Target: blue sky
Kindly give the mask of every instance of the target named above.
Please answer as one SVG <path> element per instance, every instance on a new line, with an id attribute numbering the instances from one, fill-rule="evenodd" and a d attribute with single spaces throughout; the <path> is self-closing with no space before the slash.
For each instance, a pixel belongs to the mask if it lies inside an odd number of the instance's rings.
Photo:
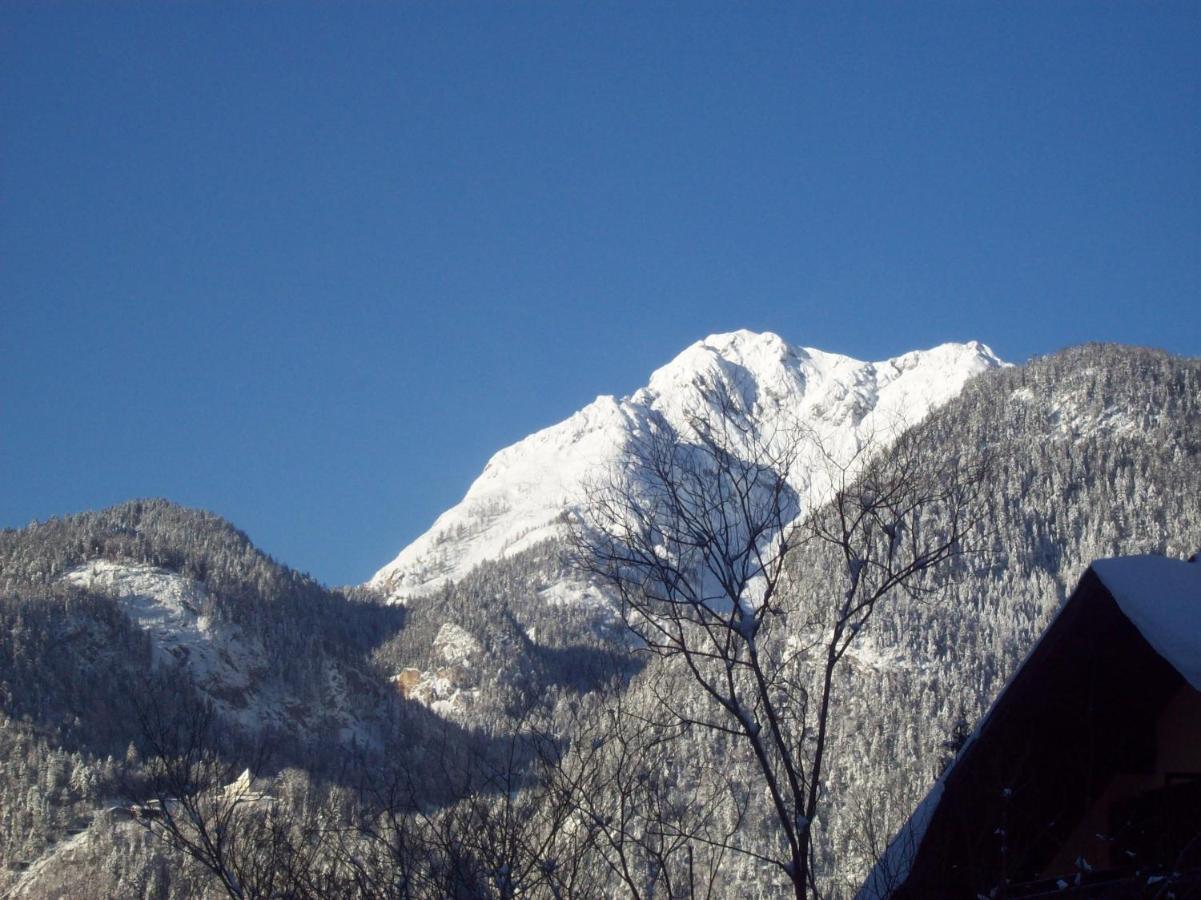
<path id="1" fill-rule="evenodd" d="M 224 514 L 277 558 L 333 584 L 364 580 L 461 496 L 493 451 L 607 393 L 626 394 L 692 340 L 739 327 L 775 331 L 792 342 L 874 359 L 951 340 L 981 339 L 1013 362 L 1086 340 L 1119 340 L 1201 356 L 1201 6 L 1195 3 L 703 4 L 9 3 L 0 6 L 0 522 L 7 527 L 139 496 L 164 496 Z"/>

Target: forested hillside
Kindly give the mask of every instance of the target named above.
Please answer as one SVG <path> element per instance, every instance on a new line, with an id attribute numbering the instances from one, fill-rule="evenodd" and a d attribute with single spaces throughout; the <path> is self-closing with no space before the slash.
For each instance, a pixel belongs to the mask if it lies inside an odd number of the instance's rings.
<path id="1" fill-rule="evenodd" d="M 148 749 L 145 719 L 166 710 L 212 707 L 215 717 L 210 740 L 231 767 L 261 760 L 269 774 L 293 765 L 319 779 L 346 780 L 348 769 L 384 757 L 404 760 L 416 773 L 433 771 L 419 748 L 438 743 L 450 759 L 482 753 L 488 737 L 459 728 L 399 694 L 387 668 L 372 657 L 403 628 L 404 610 L 328 589 L 258 552 L 246 536 L 215 516 L 153 499 L 0 533 L 0 727 L 4 740 L 0 784 L 0 870 L 7 875 L 30 866 L 46 848 L 86 827 L 96 808 L 124 802 L 129 773 L 137 772 Z M 167 875 L 147 880 L 146 842 L 127 837 L 110 849 L 127 857 L 121 866 L 111 859 L 112 875 L 124 884 L 168 884 Z M 93 896 L 116 896 L 117 887 L 101 880 Z M 436 799 L 442 786 L 427 776 L 428 796 Z"/>
<path id="2" fill-rule="evenodd" d="M 405 854 L 375 858 L 374 878 L 356 881 L 343 843 L 314 850 L 332 887 L 362 896 L 513 896 L 521 886 L 533 896 L 689 895 L 778 897 L 784 875 L 751 856 L 717 850 L 699 837 L 737 833 L 744 846 L 768 848 L 775 839 L 747 749 L 733 736 L 702 728 L 670 727 L 665 709 L 705 716 L 709 702 L 678 664 L 639 652 L 601 588 L 573 567 L 566 544 L 549 540 L 511 558 L 482 564 L 454 583 L 395 607 L 363 591 L 333 591 L 270 560 L 223 520 L 161 501 L 143 501 L 0 533 L 0 874 L 27 896 L 47 896 L 73 882 L 73 896 L 189 896 L 213 880 L 120 816 L 92 817 L 97 809 L 127 806 L 130 783 L 149 777 L 144 705 L 168 696 L 182 708 L 212 708 L 228 772 L 270 743 L 273 761 L 264 770 L 289 853 L 313 840 L 317 812 L 344 824 L 355 848 L 380 810 L 363 793 L 365 769 L 404 771 L 408 793 L 389 808 L 421 851 L 420 878 L 390 882 L 385 875 Z M 1137 348 L 1091 345 L 980 375 L 935 415 L 902 438 L 929 472 L 987 463 L 971 514 L 978 527 L 969 553 L 955 560 L 950 584 L 935 595 L 897 596 L 878 609 L 838 671 L 824 812 L 813 825 L 821 885 L 836 896 L 850 893 L 884 842 L 927 788 L 955 743 L 988 704 L 1093 558 L 1139 552 L 1185 557 L 1201 548 L 1201 362 Z M 764 644 L 804 640 L 822 605 L 841 594 L 846 564 L 819 542 L 798 542 L 787 563 L 788 614 L 764 633 Z M 504 860 L 465 836 L 522 836 Z M 670 844 L 660 828 L 665 816 L 693 825 L 697 839 Z M 454 886 L 446 874 L 456 867 L 480 877 Z M 478 775 L 505 770 L 507 788 Z"/>

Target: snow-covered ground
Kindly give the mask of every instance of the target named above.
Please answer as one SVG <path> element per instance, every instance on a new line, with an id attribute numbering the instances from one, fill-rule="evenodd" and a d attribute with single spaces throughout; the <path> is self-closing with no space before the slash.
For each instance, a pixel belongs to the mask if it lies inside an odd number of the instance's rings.
<path id="1" fill-rule="evenodd" d="M 481 562 L 514 554 L 562 531 L 565 515 L 579 505 L 584 484 L 620 459 L 629 441 L 653 414 L 661 414 L 676 427 L 686 429 L 686 413 L 705 403 L 698 387 L 707 379 L 717 379 L 743 404 L 764 435 L 788 423 L 811 431 L 828 450 L 845 459 L 868 441 L 886 442 L 956 395 L 972 375 L 1003 364 L 988 347 L 977 342 L 944 345 L 879 362 L 867 362 L 814 349 L 791 346 L 776 335 L 742 330 L 698 341 L 651 375 L 648 385 L 622 400 L 604 395 L 564 421 L 536 433 L 494 455 L 461 502 L 442 514 L 428 531 L 404 549 L 368 583 L 396 600 L 426 594 L 467 573 Z M 820 495 L 826 486 L 813 467 L 796 472 L 796 487 L 805 499 Z"/>

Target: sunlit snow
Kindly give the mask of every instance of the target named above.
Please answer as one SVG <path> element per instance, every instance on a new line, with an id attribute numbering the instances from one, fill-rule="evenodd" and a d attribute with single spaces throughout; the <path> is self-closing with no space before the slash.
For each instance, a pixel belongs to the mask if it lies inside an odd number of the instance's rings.
<path id="1" fill-rule="evenodd" d="M 620 459 L 630 437 L 656 412 L 676 426 L 683 429 L 687 411 L 701 401 L 697 386 L 706 378 L 718 378 L 748 409 L 765 434 L 787 420 L 813 432 L 835 454 L 847 459 L 868 440 L 886 442 L 956 395 L 971 376 L 1002 364 L 987 346 L 977 342 L 949 344 L 874 363 L 808 348 L 790 346 L 775 334 L 741 330 L 700 340 L 651 375 L 648 385 L 626 398 L 601 397 L 564 421 L 536 433 L 494 455 L 461 502 L 438 517 L 433 526 L 373 577 L 370 584 L 396 600 L 428 593 L 467 573 L 481 562 L 511 555 L 557 534 L 563 529 L 564 514 L 578 506 L 584 483 Z M 795 489 L 809 502 L 828 487 L 810 466 L 795 472 Z"/>

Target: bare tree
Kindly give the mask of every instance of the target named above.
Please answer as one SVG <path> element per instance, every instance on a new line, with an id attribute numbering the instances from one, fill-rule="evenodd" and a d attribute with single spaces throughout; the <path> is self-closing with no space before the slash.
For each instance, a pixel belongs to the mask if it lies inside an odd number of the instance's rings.
<path id="1" fill-rule="evenodd" d="M 292 824 L 275 815 L 273 799 L 256 792 L 250 772 L 260 770 L 267 758 L 263 750 L 239 764 L 217 753 L 216 718 L 212 703 L 188 697 L 186 692 L 171 693 L 169 681 L 155 680 L 146 685 L 142 696 L 135 701 L 146 757 L 141 766 L 125 772 L 123 790 L 133 819 L 172 848 L 192 858 L 207 870 L 228 897 L 242 899 L 279 896 L 284 885 L 296 883 L 317 849 L 309 842 L 298 842 L 292 839 Z"/>
<path id="2" fill-rule="evenodd" d="M 438 857 L 450 863 L 443 867 L 457 879 L 454 896 L 489 897 L 505 900 L 518 897 L 580 897 L 580 863 L 587 849 L 569 824 L 574 810 L 540 773 L 532 744 L 546 740 L 545 731 L 523 716 L 514 724 L 512 733 L 492 754 L 483 754 L 455 770 L 444 770 L 443 779 L 451 788 L 455 801 L 435 814 L 423 813 L 418 803 L 415 814 L 421 832 Z M 447 889 L 439 896 L 453 896 Z"/>
<path id="3" fill-rule="evenodd" d="M 571 810 L 566 823 L 572 837 L 571 856 L 594 875 L 595 884 L 619 884 L 633 900 L 662 896 L 704 898 L 721 894 L 720 871 L 725 849 L 740 828 L 747 804 L 720 771 L 703 759 L 693 763 L 697 777 L 683 784 L 676 769 L 687 764 L 679 758 L 677 741 L 684 726 L 680 721 L 628 706 L 627 685 L 622 681 L 596 691 L 566 729 L 571 741 L 548 740 L 543 743 L 541 780 L 557 799 L 555 806 Z M 723 807 L 733 811 L 732 817 L 719 815 Z M 575 896 L 592 896 L 595 887 Z"/>
<path id="4" fill-rule="evenodd" d="M 765 793 L 778 846 L 752 847 L 731 838 L 726 848 L 770 863 L 785 874 L 798 899 L 817 891 L 812 826 L 828 800 L 822 786 L 830 743 L 836 671 L 878 607 L 896 594 L 936 590 L 946 562 L 961 552 L 974 524 L 967 513 L 981 480 L 979 468 L 953 464 L 934 471 L 923 465 L 916 433 L 908 432 L 886 448 L 871 442 L 841 457 L 811 432 L 783 425 L 766 434 L 758 430 L 746 401 L 712 378 L 699 386 L 701 400 L 676 428 L 662 416 L 650 419 L 632 442 L 625 466 L 591 487 L 573 539 L 577 564 L 616 589 L 625 623 L 652 652 L 684 668 L 709 701 L 701 714 L 666 695 L 661 703 L 682 727 L 701 727 L 727 736 L 748 750 Z M 799 596 L 791 588 L 787 564 L 800 547 L 817 543 L 838 567 L 829 596 Z M 816 470 L 830 489 L 822 503 L 802 518 L 799 491 Z"/>
<path id="5" fill-rule="evenodd" d="M 439 791 L 423 783 L 432 773 L 416 774 L 403 759 L 361 755 L 348 761 L 346 776 L 358 789 L 332 785 L 318 790 L 301 771 L 273 779 L 271 791 L 257 788 L 244 755 L 226 757 L 220 752 L 221 734 L 213 705 L 153 684 L 137 702 L 145 759 L 130 761 L 123 788 L 132 818 L 171 848 L 198 863 L 226 896 L 240 900 L 281 897 L 298 898 L 355 897 L 367 899 L 568 897 L 589 895 L 589 888 L 581 885 L 581 865 L 589 848 L 567 824 L 575 812 L 558 789 L 529 771 L 539 758 L 530 745 L 542 736 L 523 720 L 500 748 L 467 761 L 444 745 L 440 753 Z M 251 753 L 250 766 L 256 772 L 266 767 L 265 755 Z"/>

